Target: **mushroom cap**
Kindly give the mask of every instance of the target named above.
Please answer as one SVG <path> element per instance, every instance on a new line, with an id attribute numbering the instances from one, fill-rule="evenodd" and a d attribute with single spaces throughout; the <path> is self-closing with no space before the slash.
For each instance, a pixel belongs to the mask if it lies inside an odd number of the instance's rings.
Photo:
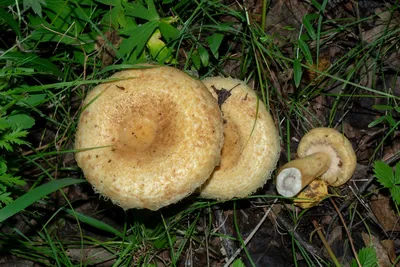
<path id="1" fill-rule="evenodd" d="M 303 209 L 310 208 L 315 206 L 319 204 L 328 194 L 328 187 L 326 182 L 319 179 L 314 179 L 311 183 L 307 185 L 304 189 L 297 197 L 294 201 L 294 204 L 298 206 Z"/>
<path id="2" fill-rule="evenodd" d="M 321 176 L 319 178 L 325 181 L 332 186 L 339 186 L 347 182 L 352 176 L 355 170 L 357 161 L 355 153 L 351 144 L 347 138 L 343 134 L 332 128 L 315 128 L 308 132 L 301 140 L 298 147 L 297 153 L 300 158 L 310 155 L 316 152 L 324 152 L 331 156 L 331 164 L 327 171 Z"/>
<path id="3" fill-rule="evenodd" d="M 280 139 L 273 120 L 271 116 L 261 101 L 259 101 L 255 92 L 242 81 L 237 79 L 218 77 L 213 77 L 203 80 L 204 83 L 218 101 L 224 118 L 224 142 L 221 161 L 209 179 L 201 188 L 201 196 L 205 198 L 210 198 L 222 200 L 227 200 L 236 197 L 245 197 L 256 191 L 259 187 L 263 186 L 270 177 L 271 173 L 275 168 L 280 154 Z"/>
<path id="4" fill-rule="evenodd" d="M 220 154 L 223 143 L 223 123 L 221 113 L 213 96 L 201 82 L 190 77 L 181 71 L 170 67 L 153 67 L 144 69 L 134 69 L 118 72 L 111 77 L 121 80 L 100 84 L 89 92 L 84 102 L 84 108 L 79 121 L 75 145 L 76 150 L 88 149 L 76 153 L 76 161 L 95 190 L 125 209 L 132 208 L 143 208 L 155 210 L 178 201 L 187 196 L 206 181 L 220 160 Z"/>

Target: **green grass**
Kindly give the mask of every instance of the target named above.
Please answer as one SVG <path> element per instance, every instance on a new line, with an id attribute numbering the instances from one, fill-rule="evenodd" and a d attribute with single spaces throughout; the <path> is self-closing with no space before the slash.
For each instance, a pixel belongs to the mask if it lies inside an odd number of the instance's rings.
<path id="1" fill-rule="evenodd" d="M 155 213 L 119 210 L 119 221 L 114 225 L 102 220 L 114 206 L 106 204 L 83 211 L 76 208 L 84 202 L 92 203 L 97 195 L 89 195 L 89 200 L 78 196 L 72 200 L 64 187 L 74 184 L 73 188 L 79 188 L 78 183 L 83 183 L 83 190 L 90 191 L 73 159 L 73 143 L 82 100 L 92 87 L 108 78 L 115 71 L 132 67 L 139 63 L 150 62 L 175 66 L 199 78 L 215 75 L 232 75 L 246 81 L 251 81 L 274 118 L 282 138 L 283 152 L 288 159 L 293 151 L 293 137 L 297 137 L 315 126 L 344 127 L 343 120 L 356 101 L 369 98 L 380 99 L 380 106 L 374 107 L 385 115 L 369 122 L 370 126 L 384 129 L 370 162 L 380 159 L 382 148 L 392 140 L 394 132 L 399 129 L 399 97 L 393 94 L 395 85 L 380 87 L 388 72 L 398 74 L 398 69 L 382 64 L 397 49 L 400 39 L 399 28 L 394 19 L 397 4 L 383 11 L 387 15 L 382 30 L 370 41 L 366 41 L 353 30 L 379 18 L 381 14 L 343 19 L 337 19 L 323 16 L 327 2 L 313 1 L 299 28 L 281 29 L 285 33 L 294 31 L 296 38 L 289 38 L 266 30 L 261 21 L 265 22 L 271 14 L 270 1 L 263 0 L 262 14 L 251 14 L 249 10 L 235 4 L 225 5 L 218 1 L 119 1 L 97 0 L 72 1 L 58 0 L 27 1 L 28 5 L 17 5 L 15 1 L 2 0 L 0 4 L 0 24 L 1 30 L 0 61 L 0 208 L 0 251 L 47 266 L 89 266 L 91 257 L 99 260 L 95 253 L 104 253 L 104 261 L 113 260 L 115 266 L 175 266 L 191 259 L 195 248 L 206 248 L 209 265 L 212 249 L 208 242 L 214 238 L 227 237 L 217 232 L 213 212 L 220 204 L 196 198 L 170 209 Z M 325 69 L 317 69 L 323 53 L 335 40 L 345 39 L 350 35 L 355 41 Z M 262 201 L 267 204 L 276 196 L 258 195 L 244 200 L 233 200 L 234 226 L 238 237 L 229 237 L 241 245 L 250 265 L 256 264 L 247 250 L 237 219 L 236 203 Z M 294 264 L 299 254 L 309 266 L 326 264 L 326 260 L 311 254 L 289 230 Z M 122 38 L 120 45 L 110 39 L 104 42 L 114 56 L 111 65 L 105 66 L 95 45 L 98 35 L 105 39 L 107 31 L 116 31 Z M 310 107 L 318 95 L 330 99 L 332 103 L 327 120 L 323 121 Z M 61 239 L 57 230 L 68 226 L 75 233 L 74 237 Z M 24 232 L 15 225 L 19 220 L 32 230 Z M 317 75 L 314 81 L 306 81 L 305 74 L 312 71 Z M 87 252 L 90 257 L 76 257 L 75 250 Z M 227 63 L 238 66 L 233 73 L 228 73 Z M 303 214 L 290 216 L 295 226 Z M 241 266 L 242 262 L 236 261 L 234 266 Z M 169 257 L 162 257 L 164 251 Z"/>

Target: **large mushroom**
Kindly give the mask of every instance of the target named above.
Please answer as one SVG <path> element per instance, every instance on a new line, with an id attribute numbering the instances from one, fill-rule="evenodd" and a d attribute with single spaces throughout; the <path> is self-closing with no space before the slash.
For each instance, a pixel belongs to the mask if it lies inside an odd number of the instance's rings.
<path id="1" fill-rule="evenodd" d="M 202 197 L 223 200 L 228 200 L 235 197 L 245 197 L 249 195 L 265 184 L 270 177 L 272 171 L 276 168 L 276 164 L 280 153 L 280 141 L 279 136 L 272 118 L 261 101 L 259 101 L 254 91 L 242 81 L 236 79 L 220 77 L 213 77 L 203 80 L 204 83 L 218 101 L 224 120 L 224 144 L 222 150 L 222 156 L 220 165 L 216 167 L 209 180 L 203 184 L 200 191 Z"/>
<path id="2" fill-rule="evenodd" d="M 344 135 L 332 128 L 315 128 L 307 133 L 301 140 L 298 147 L 297 154 L 299 158 L 289 162 L 282 167 L 279 172 L 277 178 L 277 187 L 278 193 L 286 197 L 291 197 L 295 196 L 309 184 L 311 185 L 303 195 L 298 197 L 310 196 L 319 190 L 321 193 L 315 198 L 319 200 L 323 197 L 321 194 L 327 194 L 326 185 L 315 179 L 317 178 L 329 185 L 336 187 L 345 183 L 350 179 L 354 172 L 356 167 L 356 156 L 350 142 Z M 314 189 L 314 193 L 309 191 Z"/>
<path id="3" fill-rule="evenodd" d="M 180 200 L 188 195 L 206 181 L 220 160 L 220 154 L 223 143 L 223 123 L 221 113 L 213 96 L 201 82 L 190 77 L 179 70 L 169 67 L 148 67 L 141 69 L 133 69 L 119 72 L 112 76 L 116 81 L 100 84 L 90 91 L 84 101 L 84 107 L 79 121 L 75 144 L 77 162 L 96 192 L 100 193 L 125 209 L 132 208 L 143 208 L 155 210 Z"/>

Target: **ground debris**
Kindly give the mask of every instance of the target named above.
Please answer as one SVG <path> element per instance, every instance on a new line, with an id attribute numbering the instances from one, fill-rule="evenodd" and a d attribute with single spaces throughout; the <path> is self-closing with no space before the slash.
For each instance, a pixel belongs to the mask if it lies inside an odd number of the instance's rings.
<path id="1" fill-rule="evenodd" d="M 386 232 L 400 231 L 400 218 L 395 212 L 392 207 L 391 199 L 381 194 L 376 195 L 378 196 L 372 196 L 371 200 L 369 204 L 376 218 L 382 227 Z"/>

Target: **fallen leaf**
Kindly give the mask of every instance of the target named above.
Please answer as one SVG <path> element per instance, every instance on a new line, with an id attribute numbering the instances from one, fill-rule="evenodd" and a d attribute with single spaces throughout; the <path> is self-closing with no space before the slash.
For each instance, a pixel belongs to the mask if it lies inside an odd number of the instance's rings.
<path id="1" fill-rule="evenodd" d="M 394 240 L 381 240 L 380 242 L 381 244 L 385 249 L 389 257 L 392 264 L 395 263 L 397 256 L 396 256 Z M 398 263 L 395 265 L 396 267 L 400 266 L 400 263 Z"/>
<path id="2" fill-rule="evenodd" d="M 101 36 L 97 36 L 97 40 L 95 45 L 95 49 L 99 52 L 99 56 L 102 62 L 102 67 L 105 67 L 111 65 L 116 55 L 116 51 L 122 41 L 122 39 L 115 30 L 111 30 L 113 31 L 108 31 L 103 35 L 107 38 L 108 42 Z M 112 44 L 113 47 L 112 47 L 108 44 Z"/>
<path id="3" fill-rule="evenodd" d="M 362 238 L 366 246 L 371 246 L 375 249 L 378 260 L 379 266 L 382 267 L 391 267 L 392 265 L 387 252 L 385 248 L 383 247 L 378 238 L 372 235 L 366 234 L 368 233 L 362 232 L 364 233 L 361 233 Z"/>
<path id="4" fill-rule="evenodd" d="M 391 201 L 389 198 L 380 194 L 377 196 L 373 196 L 371 199 L 370 206 L 375 216 L 385 231 L 400 231 L 400 223 L 399 218 L 391 207 Z"/>

